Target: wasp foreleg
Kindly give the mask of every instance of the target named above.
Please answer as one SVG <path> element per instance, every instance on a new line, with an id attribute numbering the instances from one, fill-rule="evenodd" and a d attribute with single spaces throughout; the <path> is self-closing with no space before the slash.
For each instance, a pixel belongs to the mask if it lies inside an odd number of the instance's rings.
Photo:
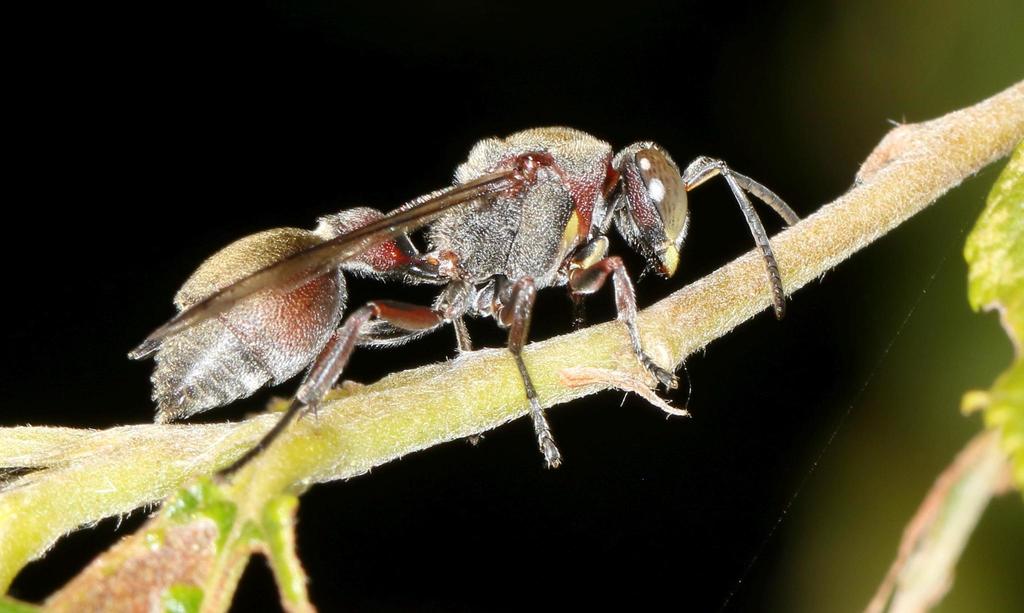
<path id="1" fill-rule="evenodd" d="M 761 184 L 746 176 L 734 171 L 722 160 L 702 156 L 693 161 L 687 168 L 682 178 L 686 190 L 690 191 L 719 174 L 725 179 L 742 211 L 755 241 L 761 252 L 772 290 L 773 306 L 777 318 L 781 319 L 785 312 L 785 296 L 778 265 L 772 249 L 764 226 L 745 192 L 749 192 L 767 204 L 781 216 L 789 226 L 800 220 L 795 212 L 779 197 Z"/>
<path id="2" fill-rule="evenodd" d="M 583 294 L 577 293 L 570 291 L 569 296 L 572 306 L 572 315 L 571 328 L 575 331 L 581 329 L 586 326 L 587 319 L 585 298 Z"/>
<path id="3" fill-rule="evenodd" d="M 612 277 L 618 317 L 626 326 L 629 334 L 633 352 L 644 368 L 649 372 L 667 389 L 676 388 L 678 379 L 670 372 L 659 366 L 643 351 L 637 321 L 637 309 L 634 288 L 621 259 L 615 255 L 601 259 L 585 268 L 576 268 L 571 271 L 569 277 L 569 287 L 572 292 L 585 295 L 594 293 L 603 287 L 609 276 Z"/>

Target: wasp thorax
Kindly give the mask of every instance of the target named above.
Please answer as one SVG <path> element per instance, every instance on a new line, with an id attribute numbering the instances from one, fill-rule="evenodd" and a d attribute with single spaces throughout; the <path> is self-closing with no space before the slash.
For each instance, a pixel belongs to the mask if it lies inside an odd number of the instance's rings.
<path id="1" fill-rule="evenodd" d="M 616 212 L 615 225 L 632 246 L 642 253 L 651 265 L 667 276 L 674 274 L 678 264 L 680 246 L 686 234 L 688 216 L 687 195 L 677 166 L 663 150 L 652 142 L 633 144 L 618 155 L 614 161 L 615 168 L 623 176 L 623 188 L 615 205 Z"/>

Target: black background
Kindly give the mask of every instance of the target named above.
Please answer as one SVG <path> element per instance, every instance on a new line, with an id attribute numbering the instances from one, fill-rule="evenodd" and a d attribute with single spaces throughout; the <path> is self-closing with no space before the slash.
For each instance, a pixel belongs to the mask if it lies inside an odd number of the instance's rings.
<path id="1" fill-rule="evenodd" d="M 3 252 L 11 267 L 2 342 L 5 408 L 0 423 L 104 427 L 150 420 L 149 363 L 129 363 L 124 354 L 171 313 L 170 296 L 203 258 L 237 237 L 272 226 L 312 227 L 322 213 L 359 204 L 387 209 L 444 184 L 476 139 L 540 125 L 569 124 L 621 145 L 654 138 L 683 163 L 701 153 L 717 156 L 773 188 L 803 216 L 849 187 L 858 162 L 902 112 L 916 120 L 975 100 L 1010 83 L 1005 79 L 932 106 L 907 103 L 897 82 L 860 129 L 843 121 L 864 95 L 840 75 L 803 71 L 819 29 L 842 18 L 836 7 L 757 3 L 626 3 L 569 7 L 555 4 L 449 2 L 442 5 L 273 3 L 172 5 L 46 13 L 28 18 L 7 88 L 17 161 L 13 181 L 26 191 L 13 203 L 24 219 L 8 226 Z M 687 361 L 693 419 L 670 419 L 635 398 L 612 392 L 557 408 L 549 414 L 566 463 L 557 471 L 544 471 L 526 419 L 488 434 L 478 448 L 458 441 L 406 458 L 353 481 L 317 486 L 302 498 L 298 545 L 311 579 L 311 598 L 324 610 L 493 610 L 666 603 L 696 610 L 716 610 L 731 595 L 731 610 L 774 608 L 795 602 L 780 576 L 818 572 L 811 566 L 793 571 L 786 550 L 801 535 L 782 513 L 804 481 L 839 479 L 836 472 L 810 469 L 940 259 L 956 253 L 957 233 L 981 206 L 975 198 L 933 244 L 907 247 L 919 234 L 902 228 L 892 236 L 905 250 L 865 254 L 795 296 L 784 322 L 764 313 Z M 751 247 L 749 234 L 725 186 L 714 182 L 691 196 L 693 221 L 677 279 L 644 279 L 640 302 L 647 305 Z M 12 586 L 14 596 L 39 601 L 111 542 L 115 521 L 63 540 L 47 559 L 28 567 Z M 359 351 L 345 377 L 361 381 L 454 355 L 453 336 L 447 330 L 397 351 Z M 244 577 L 236 602 L 239 611 L 277 606 L 271 574 L 257 558 Z M 566 332 L 570 310 L 564 292 L 550 289 L 539 297 L 534 339 Z M 381 296 L 428 301 L 425 291 L 355 282 L 350 304 Z M 857 588 L 831 604 L 861 607 L 886 567 L 874 561 Z M 267 393 L 202 417 L 234 419 L 264 406 Z M 472 325 L 476 342 L 496 346 L 504 339 L 488 321 Z M 613 318 L 611 294 L 589 301 L 593 320 Z M 892 553 L 911 506 L 898 516 L 880 551 Z M 793 32 L 808 37 L 803 58 L 790 58 Z M 642 265 L 617 238 L 612 245 L 636 272 Z M 797 495 L 793 510 L 815 517 L 813 502 Z M 119 535 L 140 524 L 138 513 L 122 524 Z M 893 268 L 901 283 L 875 282 Z M 943 464 L 925 469 L 921 489 Z M 903 269 L 896 258 L 920 250 Z"/>

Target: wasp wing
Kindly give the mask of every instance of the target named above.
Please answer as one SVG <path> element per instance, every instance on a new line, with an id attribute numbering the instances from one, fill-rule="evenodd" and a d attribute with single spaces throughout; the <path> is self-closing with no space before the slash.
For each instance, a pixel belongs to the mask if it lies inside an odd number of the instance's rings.
<path id="1" fill-rule="evenodd" d="M 285 258 L 231 284 L 184 310 L 149 335 L 129 356 L 134 359 L 144 358 L 158 349 L 162 339 L 180 332 L 200 322 L 226 312 L 240 301 L 255 293 L 272 288 L 287 291 L 331 270 L 376 244 L 423 227 L 453 207 L 474 201 L 482 196 L 507 189 L 513 185 L 515 171 L 510 170 L 482 176 L 466 183 L 419 198 L 399 208 L 380 219 Z"/>

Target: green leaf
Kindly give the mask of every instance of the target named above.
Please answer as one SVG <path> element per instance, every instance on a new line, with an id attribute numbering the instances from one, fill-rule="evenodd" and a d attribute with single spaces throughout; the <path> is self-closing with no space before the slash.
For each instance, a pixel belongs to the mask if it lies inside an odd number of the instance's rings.
<path id="1" fill-rule="evenodd" d="M 298 505 L 298 497 L 286 494 L 273 499 L 264 507 L 262 521 L 267 557 L 278 584 L 283 604 L 290 611 L 315 611 L 309 600 L 306 586 L 307 578 L 297 554 L 295 535 L 295 517 Z"/>
<path id="2" fill-rule="evenodd" d="M 220 488 L 211 482 L 208 478 L 204 478 L 186 488 L 179 490 L 176 496 L 165 505 L 164 510 L 168 518 L 179 523 L 186 523 L 198 516 L 204 516 L 210 518 L 218 527 L 219 532 L 218 541 L 218 548 L 222 547 L 226 541 L 237 514 L 237 508 L 235 504 L 226 498 Z"/>
<path id="3" fill-rule="evenodd" d="M 0 596 L 0 613 L 37 613 L 40 609 L 36 606 L 20 602 L 11 598 L 3 596 Z"/>
<path id="4" fill-rule="evenodd" d="M 1015 360 L 1007 370 L 997 378 L 990 390 L 984 393 L 972 392 L 964 397 L 964 409 L 984 407 L 986 426 L 1000 431 L 1002 447 L 1010 455 L 1013 468 L 1013 477 L 1018 489 L 1024 491 L 1024 347 L 1024 142 L 1018 144 L 1008 164 L 998 178 L 989 195 L 986 206 L 966 242 L 965 257 L 968 263 L 968 297 L 973 309 L 998 310 L 1002 324 L 1015 347 Z"/>
<path id="5" fill-rule="evenodd" d="M 169 587 L 165 592 L 163 596 L 162 602 L 165 613 L 199 613 L 203 598 L 203 590 L 196 586 L 185 584 L 177 584 Z"/>

